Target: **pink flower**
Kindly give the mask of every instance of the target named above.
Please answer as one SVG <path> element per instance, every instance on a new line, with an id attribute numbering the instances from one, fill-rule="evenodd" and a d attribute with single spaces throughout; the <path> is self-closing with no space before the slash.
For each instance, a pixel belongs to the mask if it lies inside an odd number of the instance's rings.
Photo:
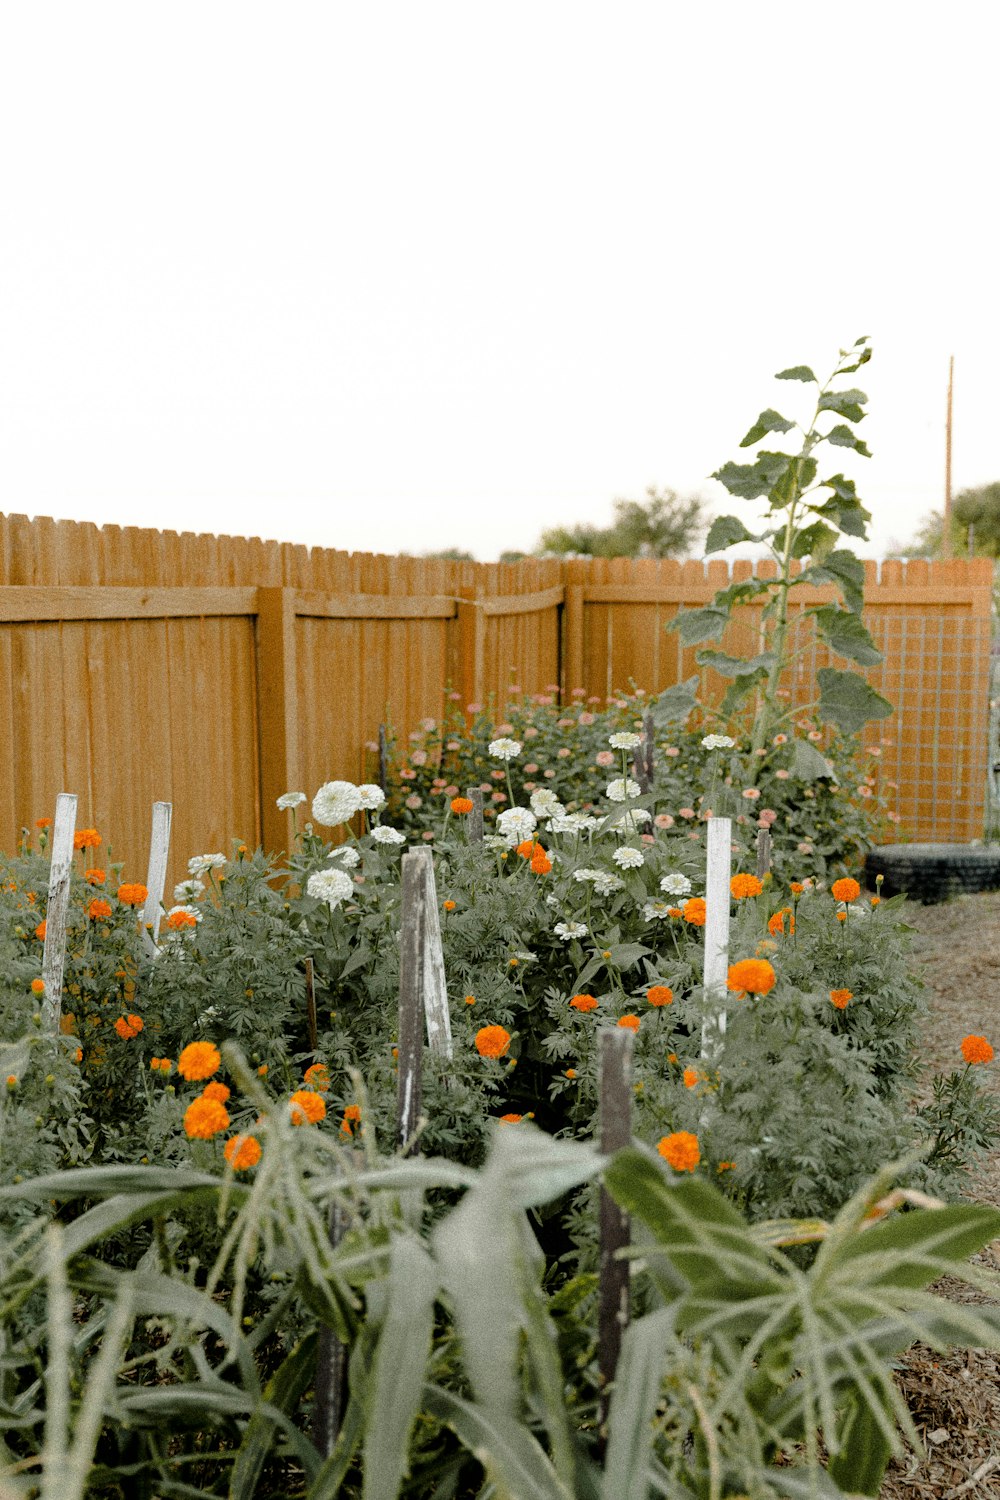
<path id="1" fill-rule="evenodd" d="M 485 793 L 492 791 L 492 787 L 490 783 L 481 783 L 479 789 Z"/>
<path id="2" fill-rule="evenodd" d="M 787 769 L 782 768 L 775 770 L 774 774 L 776 778 L 782 780 L 789 779 L 790 773 Z"/>
<path id="3" fill-rule="evenodd" d="M 493 737 L 501 737 L 513 734 L 513 726 L 508 723 L 504 723 L 497 726 L 493 732 Z"/>
<path id="4" fill-rule="evenodd" d="M 538 736 L 539 732 L 535 726 L 527 726 L 523 731 L 523 739 L 530 739 Z"/>
<path id="5" fill-rule="evenodd" d="M 858 794 L 863 798 L 871 798 L 873 794 L 872 789 L 866 785 L 859 785 L 857 789 Z"/>
<path id="6" fill-rule="evenodd" d="M 548 683 L 545 688 L 545 692 L 555 694 L 560 691 L 560 683 Z"/>
<path id="7" fill-rule="evenodd" d="M 427 830 L 422 833 L 423 840 L 429 842 L 433 840 L 435 836 L 432 831 Z"/>
<path id="8" fill-rule="evenodd" d="M 587 698 L 587 703 L 597 704 L 601 704 L 601 699 L 599 695 L 592 695 Z M 611 701 L 610 699 L 607 701 Z"/>
<path id="9" fill-rule="evenodd" d="M 462 695 L 457 691 L 451 691 L 448 695 L 449 700 L 454 701 L 460 701 Z"/>
<path id="10" fill-rule="evenodd" d="M 788 736 L 783 733 L 778 733 L 773 739 L 772 744 L 776 746 L 782 745 L 788 742 Z"/>
<path id="11" fill-rule="evenodd" d="M 416 779 L 416 772 L 409 768 L 402 768 L 399 773 L 401 778 L 405 780 L 409 780 Z"/>
<path id="12" fill-rule="evenodd" d="M 664 755 L 671 757 L 676 757 L 680 755 L 680 751 L 679 747 L 673 746 L 669 746 L 664 749 Z"/>
<path id="13" fill-rule="evenodd" d="M 524 789 L 530 793 L 537 788 L 537 783 L 533 781 L 525 781 L 523 784 Z"/>
<path id="14" fill-rule="evenodd" d="M 533 775 L 537 773 L 539 769 L 538 763 L 530 762 L 525 765 L 524 770 L 526 774 Z"/>
<path id="15" fill-rule="evenodd" d="M 461 747 L 459 742 L 455 740 L 449 740 L 446 745 L 447 750 L 451 752 L 457 752 Z"/>
<path id="16" fill-rule="evenodd" d="M 880 747 L 870 747 L 868 751 L 869 755 L 878 757 L 882 755 L 882 751 Z"/>
<path id="17" fill-rule="evenodd" d="M 668 829 L 674 825 L 674 818 L 668 814 L 657 814 L 654 819 L 654 824 L 657 828 L 664 829 Z"/>
<path id="18" fill-rule="evenodd" d="M 493 780 L 497 781 L 501 781 L 505 780 L 505 773 L 501 770 L 495 770 L 490 773 Z"/>
<path id="19" fill-rule="evenodd" d="M 817 742 L 822 739 L 822 732 L 816 730 L 812 730 L 808 733 L 807 737 L 810 741 Z"/>
<path id="20" fill-rule="evenodd" d="M 554 778 L 556 774 L 554 770 L 548 769 L 543 772 L 543 776 L 550 779 Z"/>
<path id="21" fill-rule="evenodd" d="M 647 844 L 651 844 L 655 843 L 655 837 L 651 834 L 645 833 L 640 835 L 641 841 Z"/>
<path id="22" fill-rule="evenodd" d="M 477 702 L 471 702 L 467 704 L 466 709 L 467 713 L 475 715 L 480 713 L 482 710 L 482 704 Z"/>
<path id="23" fill-rule="evenodd" d="M 695 811 L 691 808 L 681 808 L 677 811 L 679 816 L 686 819 L 691 819 L 695 817 Z"/>
<path id="24" fill-rule="evenodd" d="M 745 814 L 741 813 L 737 815 L 736 821 L 739 824 L 745 825 L 748 820 Z"/>
<path id="25" fill-rule="evenodd" d="M 422 806 L 423 800 L 418 794 L 412 794 L 405 799 L 405 805 L 412 810 L 415 810 Z"/>
<path id="26" fill-rule="evenodd" d="M 459 788 L 455 785 L 448 785 L 443 788 L 443 795 L 450 797 L 458 796 Z"/>
<path id="27" fill-rule="evenodd" d="M 763 826 L 770 826 L 778 819 L 778 813 L 775 809 L 765 808 L 760 811 L 759 820 L 759 824 Z"/>
<path id="28" fill-rule="evenodd" d="M 696 831 L 688 832 L 688 838 L 695 841 L 700 841 L 700 833 Z"/>
<path id="29" fill-rule="evenodd" d="M 507 797 L 506 793 L 497 790 L 492 792 L 491 799 L 494 803 L 502 803 L 506 801 Z"/>
<path id="30" fill-rule="evenodd" d="M 419 750 L 415 750 L 410 757 L 412 764 L 416 766 L 422 766 L 426 764 L 428 759 L 426 751 Z"/>
<path id="31" fill-rule="evenodd" d="M 585 727 L 593 725 L 596 721 L 595 714 L 585 711 L 579 715 L 578 724 Z M 596 699 L 587 701 L 600 701 Z"/>
<path id="32" fill-rule="evenodd" d="M 534 701 L 541 706 L 551 706 L 554 701 L 553 696 L 549 694 L 540 694 L 535 697 Z"/>
<path id="33" fill-rule="evenodd" d="M 888 820 L 894 823 L 898 823 L 900 820 L 900 815 L 893 811 L 889 811 L 887 815 Z"/>
<path id="34" fill-rule="evenodd" d="M 581 687 L 572 688 L 571 697 L 586 697 L 586 690 Z"/>
<path id="35" fill-rule="evenodd" d="M 556 752 L 557 758 L 566 758 L 570 756 L 571 752 L 568 747 L 562 747 Z"/>
<path id="36" fill-rule="evenodd" d="M 746 800 L 753 801 L 759 799 L 761 794 L 758 788 L 751 787 L 743 790 L 741 795 Z"/>
<path id="37" fill-rule="evenodd" d="M 796 846 L 799 853 L 809 854 L 813 852 L 813 848 L 810 842 L 801 842 Z"/>
<path id="38" fill-rule="evenodd" d="M 434 730 L 436 726 L 436 720 L 433 718 L 425 718 L 422 722 L 422 728 L 428 733 Z"/>
<path id="39" fill-rule="evenodd" d="M 557 720 L 557 728 L 564 729 L 574 727 L 574 720 L 565 717 Z"/>
<path id="40" fill-rule="evenodd" d="M 615 754 L 609 750 L 602 750 L 596 754 L 595 761 L 598 766 L 605 767 L 614 764 L 616 759 Z"/>

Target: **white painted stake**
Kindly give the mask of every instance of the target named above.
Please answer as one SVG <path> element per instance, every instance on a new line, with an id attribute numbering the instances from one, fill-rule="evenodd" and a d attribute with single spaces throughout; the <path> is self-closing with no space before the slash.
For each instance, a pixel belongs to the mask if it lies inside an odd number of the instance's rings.
<path id="1" fill-rule="evenodd" d="M 453 1054 L 450 1020 L 432 851 L 426 847 L 409 852 L 404 858 L 418 863 L 424 896 L 423 937 L 420 967 L 424 1011 L 428 1044 L 432 1051 L 440 1052 L 450 1059 Z"/>
<path id="2" fill-rule="evenodd" d="M 52 1034 L 58 1034 L 61 1016 L 61 1001 L 65 956 L 66 931 L 73 857 L 77 798 L 75 794 L 59 793 L 57 797 L 51 846 L 49 888 L 45 919 L 46 927 L 42 966 L 42 976 L 45 987 L 42 1005 L 43 1024 Z"/>
<path id="3" fill-rule="evenodd" d="M 726 987 L 729 957 L 730 899 L 732 823 L 729 818 L 713 817 L 707 825 L 706 910 L 704 972 L 705 997 L 718 1001 L 718 1010 L 713 1018 L 705 1017 L 702 1033 L 702 1058 L 711 1061 L 716 1055 L 726 1028 Z"/>
<path id="4" fill-rule="evenodd" d="M 148 892 L 142 915 L 144 942 L 148 952 L 154 957 L 159 950 L 157 946 L 158 934 L 162 913 L 162 901 L 167 869 L 172 813 L 172 803 L 159 801 L 152 805 L 152 824 L 147 879 L 146 884 Z"/>

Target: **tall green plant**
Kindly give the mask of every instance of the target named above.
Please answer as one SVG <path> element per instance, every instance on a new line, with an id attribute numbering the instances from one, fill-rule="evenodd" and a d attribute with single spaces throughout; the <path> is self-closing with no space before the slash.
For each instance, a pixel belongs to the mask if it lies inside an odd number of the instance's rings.
<path id="1" fill-rule="evenodd" d="M 776 578 L 747 578 L 719 590 L 708 607 L 681 612 L 668 628 L 677 628 L 685 646 L 720 641 L 736 607 L 763 602 L 759 651 L 745 659 L 708 647 L 697 652 L 697 661 L 731 680 L 719 711 L 729 717 L 755 695 L 752 750 L 761 751 L 793 716 L 802 714 L 806 704 L 789 709 L 778 695 L 784 673 L 812 645 L 813 630 L 834 655 L 866 667 L 883 659 L 862 620 L 864 566 L 850 548 L 839 544 L 843 536 L 864 540 L 870 515 L 857 496 L 855 481 L 838 472 L 820 480 L 820 459 L 825 448 L 847 448 L 867 458 L 871 454 L 855 429 L 865 416 L 866 394 L 856 387 L 837 387 L 872 357 L 868 338 L 860 338 L 850 350 L 842 351 L 834 372 L 822 386 L 810 368 L 801 364 L 782 371 L 775 378 L 817 386 L 816 406 L 807 428 L 771 408 L 763 410 L 739 446 L 753 449 L 772 434 L 801 433 L 797 452 L 759 448 L 752 463 L 727 462 L 714 475 L 734 497 L 767 503 L 764 528 L 754 533 L 734 514 L 715 519 L 706 542 L 706 553 L 718 552 L 740 542 L 765 543 L 777 565 Z M 807 707 L 848 735 L 857 732 L 869 720 L 886 717 L 894 710 L 855 670 L 826 667 L 817 672 L 818 697 Z M 808 606 L 793 621 L 791 603 L 795 590 L 832 584 L 840 596 L 833 602 Z M 829 774 L 821 756 L 804 739 L 795 745 L 799 774 Z"/>

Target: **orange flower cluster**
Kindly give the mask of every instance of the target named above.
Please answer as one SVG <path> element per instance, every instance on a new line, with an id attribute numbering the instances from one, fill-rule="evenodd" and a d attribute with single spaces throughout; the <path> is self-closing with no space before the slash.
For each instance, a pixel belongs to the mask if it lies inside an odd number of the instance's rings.
<path id="1" fill-rule="evenodd" d="M 994 1049 L 985 1037 L 973 1034 L 965 1037 L 961 1043 L 962 1054 L 967 1064 L 984 1064 L 990 1062 L 994 1056 Z"/>
<path id="2" fill-rule="evenodd" d="M 77 830 L 74 835 L 74 849 L 78 851 L 83 849 L 99 847 L 102 843 L 102 837 L 95 828 Z"/>
<path id="3" fill-rule="evenodd" d="M 727 989 L 736 993 L 766 995 L 776 984 L 776 975 L 772 966 L 767 960 L 757 959 L 746 959 L 729 966 L 727 978 Z"/>
<path id="4" fill-rule="evenodd" d="M 563 1071 L 565 1077 L 571 1080 L 577 1078 L 577 1069 L 570 1067 Z"/>
<path id="5" fill-rule="evenodd" d="M 135 907 L 143 904 L 148 896 L 148 891 L 146 886 L 140 883 L 124 883 L 118 887 L 116 894 L 118 899 L 122 904 Z"/>
<path id="6" fill-rule="evenodd" d="M 802 882 L 791 881 L 789 887 L 792 894 L 799 897 L 804 891 L 805 888 Z"/>
<path id="7" fill-rule="evenodd" d="M 183 1049 L 178 1058 L 178 1069 L 182 1077 L 190 1081 L 198 1081 L 210 1078 L 221 1066 L 221 1055 L 215 1045 L 209 1042 L 196 1042 L 190 1044 Z"/>
<path id="8" fill-rule="evenodd" d="M 88 910 L 88 917 L 93 921 L 105 920 L 111 916 L 112 910 L 110 903 L 100 898 L 95 898 L 89 903 Z"/>
<path id="9" fill-rule="evenodd" d="M 693 1067 L 686 1067 L 683 1072 L 682 1079 L 685 1088 L 692 1089 L 696 1086 L 699 1080 L 699 1074 Z"/>
<path id="10" fill-rule="evenodd" d="M 31 981 L 31 992 L 37 996 L 44 995 L 45 988 L 44 979 L 37 977 Z"/>
<path id="11" fill-rule="evenodd" d="M 640 1017 L 634 1014 L 626 1014 L 619 1018 L 617 1022 L 617 1026 L 631 1030 L 634 1032 L 638 1030 L 641 1024 Z"/>
<path id="12" fill-rule="evenodd" d="M 455 910 L 457 904 L 453 899 L 448 899 L 443 902 L 443 908 L 446 913 L 449 913 Z"/>
<path id="13" fill-rule="evenodd" d="M 35 936 L 40 940 L 44 941 L 46 936 L 47 926 L 46 921 L 42 920 L 36 927 L 35 932 Z"/>
<path id="14" fill-rule="evenodd" d="M 132 1039 L 144 1029 L 144 1023 L 141 1017 L 135 1014 L 130 1014 L 125 1017 L 119 1017 L 114 1024 L 114 1028 L 119 1036 L 125 1040 Z"/>
<path id="15" fill-rule="evenodd" d="M 506 1124 L 511 1124 L 520 1122 L 523 1118 L 522 1114 L 514 1113 L 509 1113 L 499 1118 L 499 1123 Z"/>
<path id="16" fill-rule="evenodd" d="M 35 820 L 35 825 L 36 829 L 43 830 L 49 828 L 52 823 L 52 818 L 44 817 Z"/>
<path id="17" fill-rule="evenodd" d="M 674 997 L 672 989 L 665 985 L 653 985 L 647 992 L 646 998 L 648 1003 L 656 1008 L 671 1004 Z"/>
<path id="18" fill-rule="evenodd" d="M 772 936 L 784 935 L 786 931 L 786 917 L 788 921 L 788 934 L 795 934 L 795 915 L 792 907 L 785 907 L 776 911 L 770 918 L 768 922 L 768 929 Z"/>
<path id="19" fill-rule="evenodd" d="M 327 1112 L 325 1102 L 318 1093 L 310 1090 L 298 1090 L 292 1094 L 289 1103 L 291 1123 L 297 1127 L 307 1123 L 316 1124 L 325 1117 Z"/>
<path id="20" fill-rule="evenodd" d="M 756 876 L 749 874 L 737 874 L 730 880 L 730 889 L 732 897 L 737 900 L 759 896 L 763 890 L 763 884 Z"/>
<path id="21" fill-rule="evenodd" d="M 511 1036 L 501 1025 L 491 1025 L 479 1029 L 476 1034 L 475 1045 L 481 1056 L 498 1059 L 506 1054 L 510 1046 Z"/>
<path id="22" fill-rule="evenodd" d="M 361 1123 L 361 1110 L 359 1105 L 351 1104 L 345 1107 L 342 1117 L 340 1128 L 341 1134 L 353 1135 L 355 1126 Z"/>
<path id="23" fill-rule="evenodd" d="M 88 884 L 96 886 L 103 886 L 106 879 L 106 873 L 103 869 L 95 868 L 91 868 L 84 871 L 84 879 Z"/>
<path id="24" fill-rule="evenodd" d="M 834 1007 L 841 1010 L 845 1009 L 853 997 L 853 992 L 845 988 L 830 990 L 830 1000 Z"/>
<path id="25" fill-rule="evenodd" d="M 180 930 L 197 927 L 197 918 L 192 914 L 179 909 L 166 915 L 164 925 L 171 930 Z"/>
<path id="26" fill-rule="evenodd" d="M 706 902 L 704 898 L 694 897 L 685 902 L 682 909 L 684 920 L 695 926 L 704 926 L 706 922 Z"/>
<path id="27" fill-rule="evenodd" d="M 151 1071 L 159 1071 L 168 1074 L 172 1071 L 173 1064 L 169 1058 L 152 1057 L 149 1064 Z"/>
<path id="28" fill-rule="evenodd" d="M 330 1085 L 329 1070 L 325 1064 L 320 1063 L 312 1065 L 304 1071 L 304 1079 L 309 1088 L 318 1092 L 326 1092 Z"/>
<path id="29" fill-rule="evenodd" d="M 579 994 L 572 997 L 569 1002 L 570 1007 L 582 1012 L 590 1012 L 597 1008 L 598 1002 L 596 998 L 587 994 Z"/>
<path id="30" fill-rule="evenodd" d="M 230 1117 L 223 1103 L 215 1099 L 200 1095 L 188 1106 L 184 1116 L 184 1129 L 189 1138 L 210 1139 L 230 1125 Z"/>
<path id="31" fill-rule="evenodd" d="M 224 1150 L 225 1159 L 235 1172 L 246 1171 L 255 1166 L 261 1158 L 261 1147 L 259 1142 L 254 1136 L 237 1134 L 227 1141 Z"/>
<path id="32" fill-rule="evenodd" d="M 852 878 L 843 878 L 834 882 L 831 888 L 831 894 L 835 900 L 847 904 L 856 901 L 860 895 L 860 884 Z"/>
<path id="33" fill-rule="evenodd" d="M 450 803 L 451 812 L 457 815 L 466 815 L 472 812 L 474 807 L 474 803 L 471 799 L 459 796 L 452 799 Z"/>
<path id="34" fill-rule="evenodd" d="M 222 1081 L 211 1081 L 203 1089 L 200 1098 L 211 1099 L 224 1104 L 229 1100 L 231 1090 Z"/>
<path id="35" fill-rule="evenodd" d="M 691 1132 L 679 1131 L 664 1137 L 658 1142 L 657 1151 L 675 1171 L 694 1171 L 700 1161 L 700 1150 L 697 1136 Z"/>

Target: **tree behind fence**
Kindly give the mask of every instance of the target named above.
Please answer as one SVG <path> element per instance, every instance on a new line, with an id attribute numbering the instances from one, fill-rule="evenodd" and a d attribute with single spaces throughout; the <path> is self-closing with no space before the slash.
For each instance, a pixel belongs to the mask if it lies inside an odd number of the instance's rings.
<path id="1" fill-rule="evenodd" d="M 693 657 L 664 626 L 680 607 L 706 603 L 720 583 L 750 572 L 752 565 L 623 559 L 529 560 L 509 565 L 356 554 L 270 542 L 0 516 L 0 720 L 9 735 L 11 775 L 0 780 L 0 850 L 13 848 L 22 825 L 51 814 L 58 791 L 78 791 L 81 823 L 98 827 L 133 874 L 145 857 L 149 803 L 173 802 L 174 877 L 191 853 L 228 849 L 232 837 L 286 848 L 290 827 L 273 800 L 287 789 L 311 792 L 325 779 L 373 777 L 378 724 L 387 721 L 404 736 L 425 718 L 440 718 L 451 690 L 459 707 L 517 693 L 583 690 L 603 700 L 632 681 L 652 693 L 698 670 Z M 866 621 L 887 658 L 868 677 L 897 707 L 896 717 L 874 730 L 893 740 L 883 756 L 884 776 L 895 781 L 902 824 L 914 838 L 965 839 L 980 834 L 987 754 L 991 563 L 975 560 L 868 564 Z M 757 625 L 749 609 L 727 640 L 729 650 L 752 642 Z M 821 651 L 788 686 L 802 702 L 813 670 L 827 660 Z M 721 688 L 710 673 L 704 685 L 710 696 Z"/>

